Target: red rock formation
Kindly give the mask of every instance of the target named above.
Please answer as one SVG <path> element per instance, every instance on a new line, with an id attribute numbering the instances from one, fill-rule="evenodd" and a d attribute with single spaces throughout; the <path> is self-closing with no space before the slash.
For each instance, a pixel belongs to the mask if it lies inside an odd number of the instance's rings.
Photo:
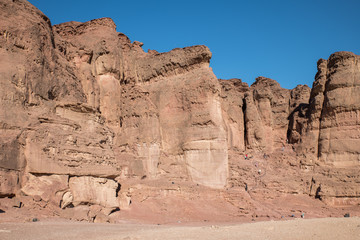
<path id="1" fill-rule="evenodd" d="M 360 149 L 358 148 L 360 131 L 359 124 L 360 95 L 358 94 L 360 81 L 359 63 L 358 62 L 359 56 L 348 52 L 338 52 L 330 56 L 329 60 L 319 60 L 318 65 L 318 71 L 311 94 L 309 110 L 309 116 L 306 133 L 304 135 L 302 147 L 306 154 L 310 154 L 314 161 L 339 166 L 358 166 L 360 161 L 359 157 Z"/>
<path id="2" fill-rule="evenodd" d="M 312 91 L 306 86 L 299 86 L 292 90 L 283 89 L 275 80 L 259 77 L 250 87 L 238 79 L 218 80 L 209 67 L 211 52 L 206 46 L 194 46 L 161 53 L 154 51 L 144 52 L 140 42 L 131 42 L 124 34 L 116 32 L 115 23 L 107 17 L 83 23 L 70 22 L 52 26 L 48 18 L 25 0 L 16 1 L 0 0 L 0 135 L 0 198 L 11 197 L 24 199 L 42 208 L 46 206 L 64 217 L 81 220 L 98 221 L 109 221 L 108 215 L 119 209 L 130 209 L 130 203 L 135 200 L 137 209 L 157 206 L 163 197 L 168 197 L 167 208 L 181 199 L 188 204 L 195 199 L 197 203 L 218 204 L 225 201 L 224 215 L 238 210 L 238 217 L 257 215 L 267 207 L 258 203 L 269 196 L 285 194 L 303 194 L 325 200 L 329 203 L 354 203 L 360 196 L 356 188 L 359 151 L 357 147 L 359 132 L 359 71 L 358 56 L 345 52 L 333 54 L 328 61 L 319 60 L 318 71 Z M 242 153 L 251 153 L 250 161 L 244 162 Z M 289 143 L 294 145 L 299 156 L 296 158 Z M 270 216 L 280 215 L 273 211 Z M 184 214 L 170 209 L 175 214 Z"/>
<path id="3" fill-rule="evenodd" d="M 115 25 L 111 19 L 105 18 L 83 23 L 73 22 L 52 26 L 47 18 L 30 4 L 24 1 L 17 2 L 3 1 L 1 6 L 6 15 L 2 15 L 1 59 L 4 63 L 1 69 L 3 73 L 2 83 L 7 91 L 2 93 L 1 135 L 3 139 L 1 165 L 4 170 L 4 195 L 13 195 L 18 187 L 27 186 L 29 181 L 36 181 L 34 177 L 43 174 L 57 176 L 72 176 L 89 176 L 114 178 L 118 176 L 131 176 L 156 178 L 166 171 L 176 176 L 209 186 L 220 188 L 226 184 L 227 174 L 227 144 L 219 97 L 220 89 L 216 78 L 208 66 L 211 54 L 206 46 L 198 46 L 174 50 L 168 53 L 144 53 L 139 42 L 132 43 L 125 35 L 116 32 Z M 21 27 L 16 26 L 19 18 L 27 17 Z M 25 193 L 31 196 L 31 190 L 27 189 Z M 21 180 L 17 182 L 20 173 Z"/>
<path id="4" fill-rule="evenodd" d="M 266 152 L 272 152 L 274 148 L 282 147 L 286 142 L 286 132 L 288 123 L 287 118 L 289 115 L 289 111 L 290 91 L 286 89 L 281 88 L 279 84 L 274 80 L 262 77 L 259 77 L 251 87 L 251 92 L 247 97 L 246 102 L 250 110 L 250 105 L 255 104 L 253 112 L 248 112 L 249 124 L 247 124 L 247 139 L 248 143 L 251 148 L 260 149 Z M 251 120 L 254 127 L 250 127 Z M 251 119 L 252 115 L 256 118 Z"/>
<path id="5" fill-rule="evenodd" d="M 224 113 L 227 130 L 227 140 L 229 149 L 234 149 L 240 151 L 244 151 L 246 148 L 246 141 L 245 116 L 244 110 L 246 109 L 245 101 L 244 96 L 249 93 L 249 88 L 247 83 L 243 83 L 240 79 L 231 79 L 229 80 L 219 80 L 222 87 L 221 97 L 222 99 L 222 108 Z"/>
<path id="6" fill-rule="evenodd" d="M 288 139 L 289 143 L 294 144 L 299 142 L 305 130 L 307 119 L 307 113 L 309 104 L 308 103 L 310 96 L 310 88 L 306 85 L 299 85 L 291 91 L 290 94 L 291 98 L 290 99 L 290 111 L 289 120 L 288 135 Z"/>
<path id="7" fill-rule="evenodd" d="M 229 148 L 234 148 L 241 151 L 248 150 L 253 150 L 266 153 L 270 153 L 277 149 L 282 148 L 287 143 L 289 131 L 291 139 L 299 137 L 301 133 L 297 133 L 298 129 L 294 125 L 300 118 L 295 115 L 304 105 L 308 106 L 310 91 L 310 87 L 300 85 L 292 90 L 281 88 L 279 84 L 274 80 L 260 76 L 250 88 L 239 80 L 232 79 L 230 80 L 220 80 L 222 88 L 223 109 L 228 116 L 225 118 L 229 120 L 228 127 L 228 138 Z M 295 120 L 288 121 L 294 118 Z"/>

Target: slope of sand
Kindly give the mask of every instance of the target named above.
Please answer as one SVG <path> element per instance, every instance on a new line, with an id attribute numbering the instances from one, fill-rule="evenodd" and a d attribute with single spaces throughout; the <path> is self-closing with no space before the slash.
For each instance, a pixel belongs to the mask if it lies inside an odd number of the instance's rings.
<path id="1" fill-rule="evenodd" d="M 53 222 L 15 223 L 6 223 L 0 224 L 0 240 L 30 239 L 45 240 L 67 239 L 88 240 L 97 239 L 101 240 L 140 239 L 238 239 L 328 239 L 360 239 L 360 218 L 356 217 L 351 218 L 333 218 L 311 219 L 299 219 L 284 221 L 274 221 L 251 223 L 232 225 L 183 225 L 180 223 L 177 225 L 155 225 L 133 224 L 95 224 L 72 222 Z"/>

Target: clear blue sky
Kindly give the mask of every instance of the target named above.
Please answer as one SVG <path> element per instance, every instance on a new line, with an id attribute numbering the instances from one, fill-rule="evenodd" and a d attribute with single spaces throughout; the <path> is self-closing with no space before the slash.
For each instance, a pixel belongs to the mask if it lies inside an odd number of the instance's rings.
<path id="1" fill-rule="evenodd" d="M 213 54 L 210 65 L 218 78 L 239 78 L 251 85 L 257 76 L 265 76 L 276 80 L 285 88 L 293 88 L 299 84 L 306 84 L 311 87 L 316 71 L 316 63 L 319 58 L 328 58 L 331 53 L 338 51 L 351 51 L 360 55 L 360 0 L 241 0 L 198 0 L 187 0 L 175 1 L 167 0 L 153 1 L 139 0 L 135 1 L 109 0 L 98 1 L 84 0 L 64 0 L 60 1 L 40 0 L 29 1 L 47 15 L 54 24 L 70 21 L 78 21 L 83 22 L 102 17 L 111 17 L 117 25 L 117 31 L 124 33 L 133 41 L 137 40 L 144 43 L 143 50 L 154 49 L 160 52 L 165 52 L 177 47 L 184 47 L 194 45 L 207 45 Z"/>

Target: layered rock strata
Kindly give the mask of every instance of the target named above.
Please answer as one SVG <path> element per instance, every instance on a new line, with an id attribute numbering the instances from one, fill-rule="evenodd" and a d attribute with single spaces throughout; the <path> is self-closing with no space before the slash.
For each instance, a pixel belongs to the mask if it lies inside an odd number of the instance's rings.
<path id="1" fill-rule="evenodd" d="M 360 71 L 359 56 L 349 52 L 339 52 L 331 55 L 328 60 L 320 59 L 318 62 L 318 71 L 311 93 L 307 121 L 305 124 L 306 128 L 299 151 L 312 161 L 330 164 L 339 167 L 358 166 L 360 162 L 359 154 L 360 152 L 359 144 L 360 124 L 359 118 L 360 100 L 359 88 L 360 80 Z"/>
<path id="2" fill-rule="evenodd" d="M 201 185 L 223 191 L 224 187 L 244 187 L 253 178 L 259 183 L 261 174 L 253 175 L 246 173 L 251 167 L 241 168 L 243 162 L 229 161 L 229 157 L 248 153 L 258 157 L 272 155 L 271 160 L 262 162 L 263 169 L 272 164 L 279 168 L 279 162 L 285 166 L 298 167 L 298 179 L 308 178 L 305 184 L 297 180 L 278 185 L 278 178 L 263 181 L 284 193 L 299 192 L 334 203 L 341 199 L 358 199 L 360 194 L 354 187 L 360 178 L 356 173 L 360 165 L 358 142 L 360 138 L 359 97 L 360 74 L 359 56 L 348 52 L 335 53 L 327 60 L 320 59 L 313 88 L 301 85 L 291 90 L 281 88 L 275 80 L 259 76 L 250 87 L 239 79 L 218 80 L 209 67 L 212 52 L 205 46 L 193 46 L 162 53 L 151 50 L 144 53 L 141 42 L 132 42 L 124 34 L 117 32 L 115 23 L 109 17 L 83 22 L 69 22 L 53 26 L 45 15 L 26 1 L 0 0 L 0 197 L 29 196 L 64 209 L 76 208 L 91 220 L 99 221 L 118 209 L 128 209 L 132 196 L 143 180 Z M 346 176 L 346 188 L 339 184 Z M 333 171 L 326 176 L 326 169 Z M 285 156 L 292 158 L 283 162 Z"/>

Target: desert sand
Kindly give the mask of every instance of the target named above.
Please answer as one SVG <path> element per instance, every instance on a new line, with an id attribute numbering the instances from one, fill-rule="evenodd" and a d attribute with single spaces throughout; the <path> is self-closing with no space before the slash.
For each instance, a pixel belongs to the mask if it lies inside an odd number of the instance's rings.
<path id="1" fill-rule="evenodd" d="M 260 239 L 327 239 L 360 239 L 360 218 L 356 217 L 350 218 L 332 218 L 310 219 L 298 219 L 282 221 L 274 221 L 247 223 L 234 225 L 230 224 L 222 225 L 224 224 L 201 225 L 194 223 L 192 225 L 179 223 L 175 225 L 166 225 L 132 224 L 128 223 L 120 224 L 103 224 L 85 223 L 65 221 L 34 222 L 24 223 L 4 223 L 0 224 L 0 239 L 4 240 L 27 239 L 47 240 L 66 239 L 88 240 L 95 239 L 103 240 L 138 239 Z"/>

